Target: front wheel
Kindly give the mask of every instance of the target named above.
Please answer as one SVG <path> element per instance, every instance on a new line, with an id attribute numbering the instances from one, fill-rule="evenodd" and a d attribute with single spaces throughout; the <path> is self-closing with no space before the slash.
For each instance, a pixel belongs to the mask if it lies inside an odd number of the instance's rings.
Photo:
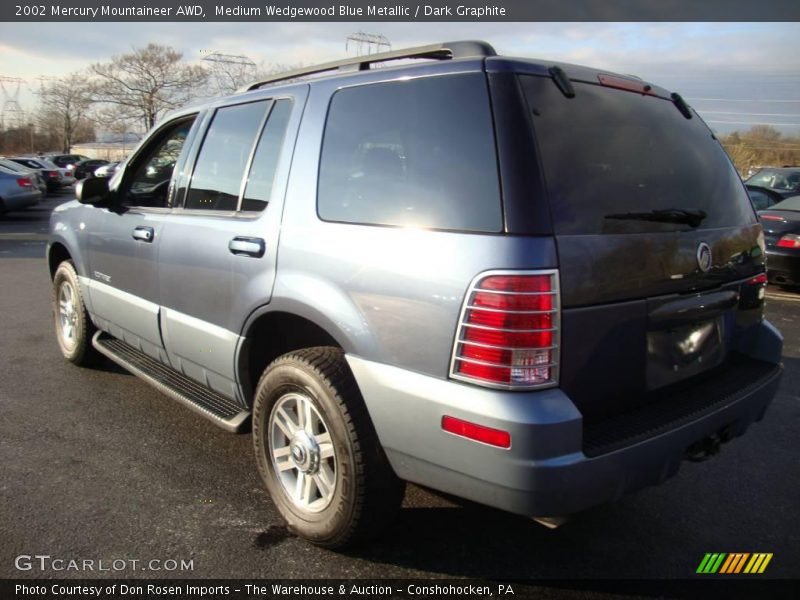
<path id="1" fill-rule="evenodd" d="M 87 366 L 98 363 L 101 355 L 94 349 L 91 343 L 91 339 L 96 330 L 86 310 L 81 291 L 77 273 L 71 261 L 63 261 L 57 268 L 53 281 L 53 311 L 57 341 L 62 354 L 69 361 L 81 366 Z"/>
<path id="2" fill-rule="evenodd" d="M 318 347 L 301 350 L 282 356 L 266 369 L 257 387 L 253 415 L 253 434 L 256 458 L 261 476 L 276 506 L 294 533 L 316 544 L 330 548 L 340 548 L 353 545 L 378 533 L 394 516 L 403 498 L 405 484 L 395 476 L 379 443 L 362 398 L 342 353 L 338 348 Z"/>

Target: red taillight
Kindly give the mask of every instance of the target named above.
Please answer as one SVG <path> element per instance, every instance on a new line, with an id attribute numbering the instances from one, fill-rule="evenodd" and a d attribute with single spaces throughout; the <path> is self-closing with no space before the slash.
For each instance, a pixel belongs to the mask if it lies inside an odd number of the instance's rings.
<path id="1" fill-rule="evenodd" d="M 18 186 L 25 188 L 34 186 L 33 185 L 32 180 L 29 178 L 18 178 L 17 181 Z"/>
<path id="2" fill-rule="evenodd" d="M 48 171 L 48 176 L 51 178 L 58 178 L 58 172 L 56 171 Z"/>
<path id="3" fill-rule="evenodd" d="M 800 235 L 790 234 L 786 234 L 779 239 L 776 245 L 777 247 L 788 248 L 800 248 Z"/>
<path id="4" fill-rule="evenodd" d="M 760 213 L 759 218 L 763 220 L 780 221 L 784 221 L 784 218 L 779 216 L 767 214 L 761 214 Z"/>
<path id="5" fill-rule="evenodd" d="M 442 419 L 442 429 L 450 433 L 504 449 L 510 448 L 511 444 L 511 437 L 509 432 L 487 427 L 455 418 L 450 416 L 444 416 Z"/>
<path id="6" fill-rule="evenodd" d="M 762 273 L 746 281 L 746 285 L 760 285 L 768 283 L 768 279 L 766 273 Z"/>
<path id="7" fill-rule="evenodd" d="M 451 369 L 451 377 L 487 385 L 515 389 L 527 389 L 555 385 L 557 381 L 559 315 L 556 271 L 520 274 L 514 273 L 489 274 L 476 278 L 467 294 L 456 339 Z"/>

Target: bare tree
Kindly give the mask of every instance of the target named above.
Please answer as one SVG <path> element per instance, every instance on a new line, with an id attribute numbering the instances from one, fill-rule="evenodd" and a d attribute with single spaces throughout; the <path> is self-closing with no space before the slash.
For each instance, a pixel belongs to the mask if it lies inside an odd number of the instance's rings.
<path id="1" fill-rule="evenodd" d="M 86 134 L 88 123 L 87 116 L 92 104 L 92 89 L 87 77 L 78 73 L 61 78 L 49 79 L 37 93 L 40 101 L 40 107 L 38 119 L 40 127 L 47 131 L 58 132 L 58 144 L 63 152 L 69 152 L 70 147 L 76 140 L 76 134 L 81 133 Z"/>
<path id="2" fill-rule="evenodd" d="M 98 63 L 91 66 L 90 71 L 96 78 L 94 99 L 98 102 L 114 107 L 117 118 L 139 122 L 146 129 L 150 129 L 166 111 L 187 103 L 205 85 L 209 73 L 202 67 L 182 63 L 182 54 L 171 47 L 151 43 L 144 48 L 134 48 L 132 53 L 113 57 L 110 63 Z"/>

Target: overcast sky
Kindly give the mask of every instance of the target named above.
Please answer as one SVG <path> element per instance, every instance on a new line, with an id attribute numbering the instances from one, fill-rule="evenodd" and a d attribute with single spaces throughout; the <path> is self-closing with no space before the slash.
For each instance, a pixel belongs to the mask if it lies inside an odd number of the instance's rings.
<path id="1" fill-rule="evenodd" d="M 386 35 L 395 49 L 405 46 L 457 39 L 485 39 L 501 53 L 579 63 L 636 75 L 683 94 L 712 126 L 722 131 L 748 128 L 750 123 L 770 123 L 786 133 L 800 133 L 800 38 L 796 23 L 373 23 L 5 23 L 0 23 L 0 75 L 24 77 L 36 88 L 38 75 L 62 76 L 151 42 L 170 45 L 182 51 L 186 60 L 199 61 L 207 51 L 250 56 L 256 63 L 308 64 L 346 57 L 345 42 L 347 35 L 359 30 Z M 23 109 L 32 110 L 34 101 L 29 89 L 22 89 L 21 98 Z"/>

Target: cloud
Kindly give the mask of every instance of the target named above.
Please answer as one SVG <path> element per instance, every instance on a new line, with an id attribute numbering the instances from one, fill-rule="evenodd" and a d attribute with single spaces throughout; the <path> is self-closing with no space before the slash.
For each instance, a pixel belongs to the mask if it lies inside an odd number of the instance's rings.
<path id="1" fill-rule="evenodd" d="M 39 75 L 63 75 L 154 41 L 181 49 L 186 60 L 199 61 L 205 51 L 247 55 L 260 64 L 310 64 L 346 57 L 345 36 L 357 30 L 382 33 L 390 39 L 394 48 L 453 39 L 486 39 L 504 54 L 583 64 L 623 73 L 632 73 L 690 96 L 720 98 L 800 99 L 800 38 L 793 23 L 380 23 L 15 23 L 13 27 L 4 26 L 0 50 L 2 73 L 34 78 Z"/>

